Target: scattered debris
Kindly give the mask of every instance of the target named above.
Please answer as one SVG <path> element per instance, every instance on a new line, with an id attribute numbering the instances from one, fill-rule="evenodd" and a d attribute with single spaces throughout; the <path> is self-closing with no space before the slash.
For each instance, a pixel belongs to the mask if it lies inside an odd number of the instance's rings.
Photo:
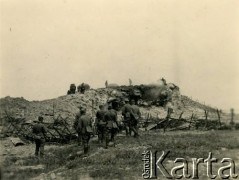
<path id="1" fill-rule="evenodd" d="M 19 169 L 22 170 L 44 170 L 45 169 L 45 165 L 38 164 L 40 165 L 32 166 L 20 166 Z"/>
<path id="2" fill-rule="evenodd" d="M 67 143 L 73 140 L 77 139 L 77 134 L 72 126 L 79 106 L 89 109 L 87 113 L 91 116 L 93 121 L 95 118 L 95 113 L 98 109 L 99 105 L 104 105 L 111 102 L 118 110 L 119 121 L 122 121 L 121 112 L 120 110 L 124 103 L 125 98 L 133 99 L 137 101 L 141 111 L 142 117 L 139 122 L 139 128 L 142 130 L 147 131 L 155 129 L 162 129 L 165 131 L 169 131 L 191 129 L 207 130 L 214 129 L 222 129 L 226 124 L 222 122 L 223 116 L 222 112 L 207 106 L 191 100 L 188 97 L 180 95 L 179 87 L 171 83 L 163 83 L 160 85 L 147 85 L 113 86 L 107 85 L 107 88 L 91 89 L 87 83 L 81 83 L 86 88 L 84 94 L 78 93 L 71 95 L 62 96 L 58 98 L 44 101 L 34 101 L 30 102 L 22 98 L 12 98 L 8 97 L 0 99 L 0 116 L 3 127 L 1 130 L 1 137 L 17 137 L 29 140 L 33 140 L 32 127 L 36 118 L 40 115 L 44 116 L 45 124 L 48 130 L 45 137 L 47 142 Z M 71 84 L 70 88 L 73 92 L 75 89 L 75 85 Z M 173 110 L 169 114 L 169 110 Z M 123 124 L 121 130 L 124 129 Z M 78 91 L 80 90 L 78 85 Z"/>
<path id="3" fill-rule="evenodd" d="M 55 179 L 56 179 L 56 177 L 55 173 L 51 173 L 50 176 L 52 180 Z"/>
<path id="4" fill-rule="evenodd" d="M 25 145 L 25 143 L 19 138 L 18 137 L 16 138 L 11 137 L 10 139 L 11 141 L 14 145 L 15 146 Z"/>

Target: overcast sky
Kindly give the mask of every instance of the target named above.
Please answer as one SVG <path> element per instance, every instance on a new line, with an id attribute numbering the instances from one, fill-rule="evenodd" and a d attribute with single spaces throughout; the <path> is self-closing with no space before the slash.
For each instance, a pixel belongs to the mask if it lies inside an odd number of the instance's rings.
<path id="1" fill-rule="evenodd" d="M 168 82 L 173 82 L 179 86 L 182 94 L 187 95 L 213 106 L 225 109 L 232 107 L 239 108 L 239 23 L 239 0 L 83 0 L 50 0 L 46 1 L 40 0 L 0 0 L 1 19 L 0 23 L 1 43 L 0 51 L 1 67 L 0 79 L 1 85 L 1 96 L 23 97 L 29 100 L 40 100 L 57 97 L 65 94 L 71 83 L 79 84 L 83 82 L 89 83 L 93 88 L 102 87 L 107 79 L 109 83 L 128 84 L 128 78 L 131 78 L 134 84 L 149 83 L 155 82 L 163 76 Z"/>

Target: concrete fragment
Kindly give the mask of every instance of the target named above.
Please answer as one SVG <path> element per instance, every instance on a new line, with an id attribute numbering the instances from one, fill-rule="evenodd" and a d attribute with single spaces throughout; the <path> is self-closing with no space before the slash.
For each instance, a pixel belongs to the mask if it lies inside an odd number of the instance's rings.
<path id="1" fill-rule="evenodd" d="M 79 156 L 80 156 L 84 154 L 84 152 L 83 151 L 79 151 L 76 153 L 78 157 Z"/>
<path id="2" fill-rule="evenodd" d="M 152 129 L 156 127 L 158 125 L 156 124 L 150 124 L 146 129 L 147 131 Z"/>
<path id="3" fill-rule="evenodd" d="M 224 151 L 229 150 L 226 148 L 222 147 L 221 150 Z"/>
<path id="4" fill-rule="evenodd" d="M 40 165 L 32 166 L 22 166 L 18 168 L 21 170 L 44 170 L 45 169 L 45 165 L 38 164 Z"/>
<path id="5" fill-rule="evenodd" d="M 14 145 L 15 146 L 25 145 L 25 143 L 19 138 L 15 138 L 11 137 L 10 140 Z"/>
<path id="6" fill-rule="evenodd" d="M 55 173 L 51 173 L 50 176 L 52 180 L 55 179 L 56 179 L 56 177 Z"/>

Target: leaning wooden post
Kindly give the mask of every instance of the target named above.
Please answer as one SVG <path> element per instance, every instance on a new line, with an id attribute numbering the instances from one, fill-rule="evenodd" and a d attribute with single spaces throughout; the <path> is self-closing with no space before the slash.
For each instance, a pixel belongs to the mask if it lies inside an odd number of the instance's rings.
<path id="1" fill-rule="evenodd" d="M 96 130 L 95 126 L 96 128 L 95 124 L 94 111 L 94 100 L 92 99 L 91 101 L 92 105 L 91 103 L 92 109 L 92 113 L 91 111 L 92 115 L 92 121 L 93 133 L 94 138 L 96 135 Z"/>
<path id="2" fill-rule="evenodd" d="M 208 122 L 208 111 L 206 110 L 204 110 L 205 114 L 205 124 L 204 129 L 206 129 Z"/>
<path id="3" fill-rule="evenodd" d="M 146 126 L 148 126 L 151 116 L 151 113 L 148 112 L 147 115 Z M 147 134 L 149 134 L 149 130 L 147 130 L 147 127 L 145 127 L 147 131 Z"/>
<path id="4" fill-rule="evenodd" d="M 231 120 L 230 124 L 233 125 L 234 123 L 234 110 L 235 109 L 231 108 Z"/>
<path id="5" fill-rule="evenodd" d="M 219 127 L 221 127 L 221 119 L 220 112 L 217 108 L 217 113 L 218 117 Z"/>
<path id="6" fill-rule="evenodd" d="M 54 101 L 53 103 L 53 109 L 52 114 L 53 112 L 53 118 L 55 114 L 55 107 L 56 105 Z"/>
<path id="7" fill-rule="evenodd" d="M 169 120 L 173 109 L 169 108 L 168 109 L 166 119 L 166 123 L 164 127 L 164 132 L 165 134 L 166 129 L 169 124 Z"/>
<path id="8" fill-rule="evenodd" d="M 193 112 L 189 123 L 189 127 L 188 127 L 190 131 L 192 121 L 194 117 L 194 116 Z"/>
<path id="9" fill-rule="evenodd" d="M 182 111 L 179 117 L 179 120 L 183 119 L 182 118 L 182 116 L 184 112 Z"/>

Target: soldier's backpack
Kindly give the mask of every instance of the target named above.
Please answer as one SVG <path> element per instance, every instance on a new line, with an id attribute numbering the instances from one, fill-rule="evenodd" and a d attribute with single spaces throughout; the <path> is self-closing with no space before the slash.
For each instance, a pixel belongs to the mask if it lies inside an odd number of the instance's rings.
<path id="1" fill-rule="evenodd" d="M 131 113 L 129 112 L 128 111 L 125 115 L 125 117 L 128 118 L 126 119 L 131 118 Z"/>
<path id="2" fill-rule="evenodd" d="M 118 129 L 118 126 L 116 122 L 113 122 L 112 127 L 114 129 Z"/>
<path id="3" fill-rule="evenodd" d="M 34 136 L 33 136 L 35 140 L 41 140 L 43 138 L 39 135 L 34 134 Z"/>
<path id="4" fill-rule="evenodd" d="M 102 120 L 100 120 L 98 124 L 102 126 L 107 125 L 105 124 L 107 123 Z"/>
<path id="5" fill-rule="evenodd" d="M 91 126 L 86 126 L 86 132 L 92 134 L 93 134 L 93 130 Z"/>

